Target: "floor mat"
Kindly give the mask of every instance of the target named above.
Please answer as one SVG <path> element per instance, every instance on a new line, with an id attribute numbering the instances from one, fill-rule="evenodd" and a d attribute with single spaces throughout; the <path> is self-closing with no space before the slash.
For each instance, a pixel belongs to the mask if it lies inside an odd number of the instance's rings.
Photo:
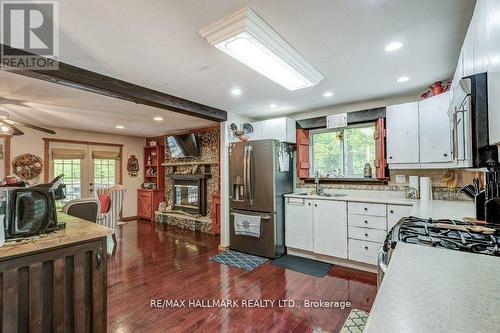
<path id="1" fill-rule="evenodd" d="M 366 312 L 358 309 L 352 309 L 341 330 L 340 333 L 362 333 L 366 324 L 369 315 L 370 314 Z"/>
<path id="2" fill-rule="evenodd" d="M 248 254 L 230 250 L 226 250 L 210 258 L 209 260 L 223 264 L 228 266 L 240 268 L 249 271 L 251 271 L 268 261 L 268 259 Z"/>
<path id="3" fill-rule="evenodd" d="M 272 265 L 291 270 L 295 271 L 318 277 L 324 277 L 333 266 L 333 265 L 305 258 L 289 255 L 285 255 L 281 257 L 272 261 Z"/>

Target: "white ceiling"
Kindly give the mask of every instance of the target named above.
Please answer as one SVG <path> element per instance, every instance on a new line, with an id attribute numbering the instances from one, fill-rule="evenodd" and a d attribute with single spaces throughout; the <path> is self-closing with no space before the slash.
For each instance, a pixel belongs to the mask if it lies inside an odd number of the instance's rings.
<path id="1" fill-rule="evenodd" d="M 73 88 L 63 86 L 3 71 L 0 71 L 0 110 L 8 112 L 11 119 L 47 127 L 56 127 L 144 137 L 157 136 L 174 131 L 179 131 L 193 128 L 210 126 L 217 123 L 198 118 L 187 116 L 169 111 L 134 103 Z M 164 121 L 155 121 L 153 118 L 159 116 L 163 117 Z M 116 125 L 124 126 L 124 129 L 115 129 Z"/>
<path id="2" fill-rule="evenodd" d="M 474 0 L 253 0 L 151 0 L 147 1 L 99 0 L 67 0 L 59 2 L 60 42 L 60 59 L 64 62 L 147 87 L 228 111 L 256 117 L 270 117 L 324 106 L 398 95 L 406 95 L 416 93 L 435 81 L 450 78 L 457 62 L 459 51 L 475 4 Z M 317 68 L 326 78 L 316 86 L 296 91 L 288 91 L 208 44 L 198 33 L 200 29 L 246 5 L 256 12 Z M 102 132 L 118 121 L 130 126 L 130 134 L 143 135 L 157 128 L 150 121 L 151 115 L 166 112 L 118 100 L 115 106 L 105 98 L 81 92 L 81 99 L 65 101 L 72 108 L 56 108 L 50 121 L 56 126 L 91 126 Z M 20 99 L 45 98 L 46 104 L 57 104 L 52 99 L 60 102 L 72 95 L 66 88 L 57 86 L 62 92 L 43 90 L 47 95 L 32 90 Z M 184 128 L 202 124 L 203 120 L 186 120 L 184 116 L 175 117 L 171 114 L 172 119 L 168 126 Z M 384 51 L 385 45 L 394 40 L 404 42 L 404 48 L 390 54 Z M 31 116 L 34 121 L 47 122 L 49 118 L 35 116 L 25 110 L 23 117 Z M 243 94 L 236 98 L 229 91 L 235 86 L 242 88 Z M 402 84 L 395 81 L 402 75 L 410 76 L 410 81 Z M 327 90 L 335 92 L 331 98 L 326 99 L 321 96 Z M 37 83 L 30 83 L 25 89 L 38 89 Z M 77 107 L 78 113 L 65 114 Z M 279 105 L 274 109 L 268 108 L 271 103 Z"/>

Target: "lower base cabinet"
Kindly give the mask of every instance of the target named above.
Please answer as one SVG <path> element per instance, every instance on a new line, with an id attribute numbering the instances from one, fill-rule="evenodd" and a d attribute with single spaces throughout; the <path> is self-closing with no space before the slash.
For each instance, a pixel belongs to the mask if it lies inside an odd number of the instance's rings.
<path id="1" fill-rule="evenodd" d="M 106 332 L 106 297 L 107 293 L 106 238 L 96 240 L 37 253 L 15 257 L 0 262 L 1 302 L 1 332 Z"/>
<path id="2" fill-rule="evenodd" d="M 153 190 L 145 189 L 138 189 L 137 198 L 137 217 L 140 219 L 144 219 L 152 221 L 154 220 L 154 213 L 158 208 L 159 204 L 163 201 L 164 195 L 164 190 L 158 189 Z"/>

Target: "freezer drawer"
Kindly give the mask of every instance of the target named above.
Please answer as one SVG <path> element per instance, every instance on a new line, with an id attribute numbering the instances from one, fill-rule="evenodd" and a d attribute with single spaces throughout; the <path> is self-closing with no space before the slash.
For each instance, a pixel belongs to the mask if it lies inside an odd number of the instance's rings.
<path id="1" fill-rule="evenodd" d="M 276 258 L 284 254 L 284 230 L 277 230 L 276 223 L 276 214 L 251 212 L 250 211 L 232 210 L 230 216 L 230 249 L 268 258 Z M 261 234 L 259 238 L 250 237 L 248 236 L 236 235 L 234 225 L 234 213 L 261 216 Z M 280 227 L 284 227 L 282 223 Z"/>

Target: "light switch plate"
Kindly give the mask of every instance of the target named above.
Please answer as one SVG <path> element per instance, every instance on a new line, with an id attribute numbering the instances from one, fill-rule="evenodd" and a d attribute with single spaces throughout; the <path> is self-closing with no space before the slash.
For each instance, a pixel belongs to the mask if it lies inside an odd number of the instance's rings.
<path id="1" fill-rule="evenodd" d="M 406 176 L 404 175 L 396 175 L 396 183 L 401 184 L 405 184 L 406 182 Z"/>

